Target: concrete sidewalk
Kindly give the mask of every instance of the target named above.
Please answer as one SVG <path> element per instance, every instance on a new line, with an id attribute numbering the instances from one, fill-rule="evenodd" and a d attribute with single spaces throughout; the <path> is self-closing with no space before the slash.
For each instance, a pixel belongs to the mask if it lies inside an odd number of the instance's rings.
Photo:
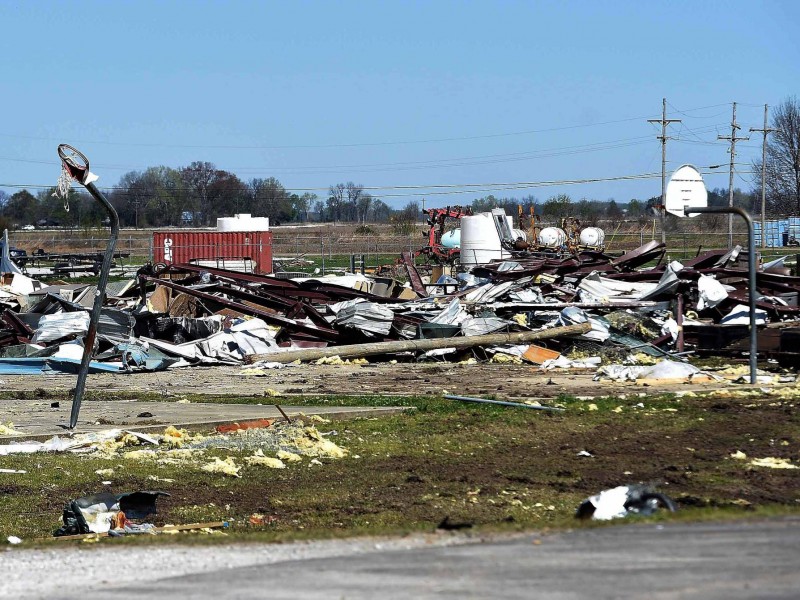
<path id="1" fill-rule="evenodd" d="M 141 432 L 161 431 L 168 425 L 195 430 L 210 429 L 217 425 L 256 419 L 284 419 L 279 410 L 267 400 L 263 405 L 241 404 L 159 402 L 130 400 L 84 401 L 81 408 L 80 418 L 74 433 L 83 433 L 114 428 L 128 429 Z M 51 399 L 37 400 L 0 399 L 0 419 L 3 423 L 12 422 L 15 430 L 20 431 L 23 435 L 0 436 L 0 444 L 28 439 L 42 441 L 56 435 L 69 434 L 63 426 L 69 422 L 71 401 L 61 401 L 58 407 L 51 407 Z M 382 416 L 406 410 L 401 407 L 321 407 L 280 405 L 284 412 L 291 418 L 301 414 L 316 415 L 329 419 Z"/>

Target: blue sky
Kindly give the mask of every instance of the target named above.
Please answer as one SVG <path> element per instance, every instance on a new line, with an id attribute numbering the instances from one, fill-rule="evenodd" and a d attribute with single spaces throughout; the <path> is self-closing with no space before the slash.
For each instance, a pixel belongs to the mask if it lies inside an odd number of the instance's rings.
<path id="1" fill-rule="evenodd" d="M 275 176 L 290 190 L 315 190 L 322 197 L 330 184 L 349 181 L 363 184 L 394 207 L 425 197 L 428 205 L 468 203 L 475 196 L 536 196 L 542 200 L 556 194 L 623 201 L 660 194 L 660 178 L 503 190 L 499 183 L 600 179 L 660 172 L 658 129 L 645 120 L 660 117 L 662 96 L 668 98 L 668 117 L 684 119 L 669 129 L 668 170 L 688 161 L 701 167 L 728 163 L 727 145 L 715 136 L 730 134 L 731 101 L 739 101 L 738 119 L 744 130 L 762 125 L 764 103 L 774 105 L 800 92 L 799 2 L 790 1 L 550 2 L 234 2 L 65 2 L 0 0 L 3 120 L 0 124 L 0 188 L 12 194 L 18 185 L 52 185 L 58 176 L 57 143 L 70 142 L 89 156 L 102 185 L 113 186 L 125 172 L 158 165 L 181 167 L 195 160 L 209 161 L 246 179 Z M 742 172 L 760 151 L 760 133 L 739 145 Z M 706 178 L 708 187 L 727 187 L 727 169 Z M 742 173 L 735 185 L 750 188 L 750 175 Z"/>

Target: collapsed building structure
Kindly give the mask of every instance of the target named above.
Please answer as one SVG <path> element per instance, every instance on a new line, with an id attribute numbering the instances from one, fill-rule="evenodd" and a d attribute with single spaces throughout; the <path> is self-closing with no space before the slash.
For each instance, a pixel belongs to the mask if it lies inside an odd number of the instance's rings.
<path id="1" fill-rule="evenodd" d="M 354 273 L 289 280 L 265 274 L 176 261 L 140 269 L 134 279 L 108 284 L 91 365 L 93 371 L 131 372 L 204 364 L 238 364 L 281 355 L 306 359 L 335 355 L 338 348 L 348 347 L 348 355 L 411 360 L 484 360 L 540 363 L 566 357 L 598 357 L 605 362 L 633 352 L 659 357 L 688 353 L 739 353 L 747 349 L 747 261 L 752 259 L 738 248 L 705 252 L 682 262 L 666 260 L 666 247 L 655 240 L 617 257 L 604 252 L 602 231 L 595 228 L 541 228 L 534 242 L 526 242 L 524 232 L 512 228 L 503 211 L 467 216 L 466 229 L 484 221 L 497 229 L 499 243 L 461 246 L 462 271 L 425 282 L 408 254 L 403 257 L 409 281 Z M 76 372 L 96 287 L 88 284 L 42 284 L 20 273 L 10 273 L 0 288 L 0 373 Z M 800 279 L 778 262 L 762 266 L 757 275 L 760 352 L 794 365 L 800 327 L 798 301 Z M 367 349 L 367 345 L 394 341 L 415 343 Z M 525 338 L 517 334 L 548 332 L 552 334 Z M 485 339 L 494 333 L 513 337 Z"/>

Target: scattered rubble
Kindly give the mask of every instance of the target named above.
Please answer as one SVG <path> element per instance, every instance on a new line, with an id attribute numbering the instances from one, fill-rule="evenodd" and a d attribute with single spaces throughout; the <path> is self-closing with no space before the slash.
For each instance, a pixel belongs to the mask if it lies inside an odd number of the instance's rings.
<path id="1" fill-rule="evenodd" d="M 589 247 L 568 252 L 520 250 L 506 259 L 473 266 L 469 273 L 446 276 L 431 287 L 407 260 L 410 284 L 359 274 L 288 279 L 188 264 L 173 264 L 157 271 L 147 265 L 132 280 L 108 284 L 90 372 L 132 372 L 211 364 L 250 365 L 243 373 L 254 374 L 295 360 L 337 364 L 365 364 L 366 360 L 436 360 L 528 363 L 546 368 L 604 368 L 597 375 L 617 379 L 641 379 L 641 368 L 610 369 L 636 355 L 685 363 L 687 353 L 735 355 L 747 351 L 747 257 L 738 246 L 729 251 L 711 250 L 684 262 L 665 261 L 666 246 L 654 241 L 617 257 Z M 98 289 L 91 284 L 43 284 L 15 271 L 4 276 L 0 290 L 0 374 L 76 373 L 89 323 L 88 311 Z M 767 266 L 757 274 L 760 353 L 792 367 L 797 362 L 796 340 L 800 339 L 800 277 L 789 275 L 784 267 Z M 652 368 L 677 373 L 678 366 Z"/>

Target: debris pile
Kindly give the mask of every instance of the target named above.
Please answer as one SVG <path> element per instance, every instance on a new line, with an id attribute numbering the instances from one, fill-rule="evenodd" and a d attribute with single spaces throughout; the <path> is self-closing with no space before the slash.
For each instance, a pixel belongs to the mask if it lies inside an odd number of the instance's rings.
<path id="1" fill-rule="evenodd" d="M 56 436 L 44 442 L 25 441 L 0 445 L 0 456 L 41 452 L 67 452 L 75 454 L 92 454 L 101 458 L 112 460 L 120 459 L 153 461 L 164 464 L 196 465 L 205 471 L 239 477 L 240 467 L 232 457 L 207 459 L 206 452 L 216 450 L 226 450 L 253 454 L 245 459 L 246 464 L 285 469 L 287 463 L 301 462 L 304 456 L 313 460 L 345 458 L 349 451 L 328 439 L 337 432 L 322 433 L 311 423 L 312 419 L 308 417 L 289 422 L 271 423 L 251 428 L 228 428 L 225 433 L 215 432 L 209 435 L 195 434 L 169 425 L 162 434 L 151 435 L 133 431 L 114 429 L 75 435 L 65 438 Z M 108 478 L 114 474 L 114 469 L 100 469 L 96 474 Z"/>
<path id="2" fill-rule="evenodd" d="M 349 359 L 470 360 L 537 364 L 547 369 L 604 365 L 627 362 L 633 354 L 653 359 L 678 358 L 689 352 L 734 354 L 748 349 L 747 258 L 738 246 L 729 251 L 713 250 L 683 262 L 665 261 L 665 245 L 653 241 L 617 257 L 592 248 L 569 254 L 542 251 L 517 253 L 511 258 L 474 266 L 469 272 L 427 283 L 407 260 L 408 283 L 358 274 L 290 279 L 184 264 L 172 265 L 157 272 L 143 267 L 132 280 L 108 284 L 90 371 L 130 372 L 158 370 L 191 365 L 255 363 L 249 372 L 297 360 L 339 364 Z M 88 311 L 98 290 L 90 284 L 55 284 L 47 286 L 16 272 L 6 277 L 0 287 L 0 374 L 76 372 L 83 350 L 82 341 L 88 329 Z M 799 355 L 794 349 L 800 336 L 800 279 L 778 261 L 765 265 L 757 274 L 759 323 L 762 327 L 760 351 L 793 365 Z M 630 367 L 624 372 L 605 371 L 604 376 L 626 380 L 641 376 Z"/>

